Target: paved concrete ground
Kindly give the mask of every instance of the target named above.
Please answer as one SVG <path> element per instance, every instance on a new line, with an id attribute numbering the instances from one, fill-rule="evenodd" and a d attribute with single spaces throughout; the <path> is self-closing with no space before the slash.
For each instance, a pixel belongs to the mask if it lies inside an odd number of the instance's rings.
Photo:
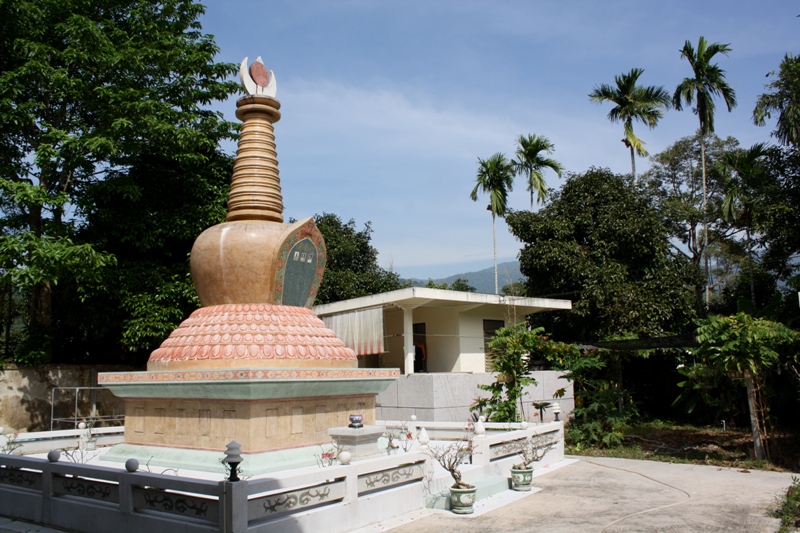
<path id="1" fill-rule="evenodd" d="M 19 521 L 15 521 L 4 517 L 0 517 L 0 533 L 69 533 L 64 531 Z"/>
<path id="2" fill-rule="evenodd" d="M 776 532 L 780 522 L 768 516 L 768 511 L 775 506 L 776 497 L 791 484 L 791 474 L 759 471 L 743 472 L 735 469 L 608 458 L 581 458 L 580 461 L 535 479 L 533 484 L 543 489 L 500 508 L 475 517 L 463 517 L 444 512 L 437 512 L 392 529 L 392 533 L 417 533 L 455 531 L 459 533 L 482 532 L 536 531 L 545 533 L 698 532 Z"/>

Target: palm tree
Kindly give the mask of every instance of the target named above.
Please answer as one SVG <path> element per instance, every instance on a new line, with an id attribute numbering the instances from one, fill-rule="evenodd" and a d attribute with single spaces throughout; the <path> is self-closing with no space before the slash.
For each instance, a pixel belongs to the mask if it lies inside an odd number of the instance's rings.
<path id="1" fill-rule="evenodd" d="M 633 122 L 638 121 L 653 129 L 663 116 L 663 110 L 670 107 L 670 96 L 663 87 L 649 86 L 644 87 L 635 85 L 644 70 L 634 67 L 629 73 L 615 76 L 616 87 L 607 84 L 597 85 L 589 95 L 590 101 L 599 105 L 605 102 L 610 102 L 617 105 L 608 113 L 608 118 L 612 123 L 623 122 L 625 137 L 621 140 L 630 151 L 633 177 L 636 177 L 635 162 L 635 153 L 643 157 L 648 155 L 643 142 L 633 133 Z"/>
<path id="2" fill-rule="evenodd" d="M 680 56 L 688 60 L 693 70 L 694 78 L 686 78 L 678 85 L 673 96 L 672 102 L 675 108 L 680 111 L 684 102 L 689 105 L 695 104 L 694 112 L 699 117 L 700 129 L 703 192 L 703 215 L 705 221 L 707 200 L 706 182 L 705 137 L 708 133 L 714 133 L 714 115 L 715 109 L 714 96 L 721 96 L 726 104 L 729 112 L 737 105 L 735 92 L 725 80 L 725 72 L 715 64 L 711 64 L 712 58 L 719 53 L 726 55 L 732 50 L 728 44 L 713 43 L 709 45 L 701 35 L 696 52 L 690 41 L 686 40 Z M 708 241 L 708 224 L 704 222 L 704 241 L 703 252 L 705 256 L 706 291 L 706 306 L 708 307 L 709 299 L 708 276 L 709 272 L 707 251 Z"/>
<path id="3" fill-rule="evenodd" d="M 552 169 L 560 178 L 564 168 L 558 161 L 545 157 L 542 153 L 551 154 L 554 150 L 554 145 L 547 137 L 530 134 L 526 136 L 520 135 L 517 140 L 516 158 L 511 162 L 515 175 L 527 175 L 527 188 L 531 196 L 531 211 L 533 211 L 534 203 L 534 190 L 537 194 L 537 200 L 542 203 L 547 195 L 547 187 L 543 172 L 547 168 Z"/>
<path id="4" fill-rule="evenodd" d="M 754 213 L 758 207 L 758 192 L 763 184 L 764 169 L 762 165 L 763 157 L 767 155 L 767 149 L 765 144 L 759 143 L 746 150 L 739 150 L 735 152 L 725 152 L 722 157 L 721 162 L 725 170 L 732 171 L 727 181 L 727 192 L 722 204 L 723 218 L 728 221 L 738 222 L 744 226 L 749 267 L 751 302 L 756 305 L 751 237 L 753 218 Z"/>
<path id="5" fill-rule="evenodd" d="M 771 118 L 773 113 L 776 114 L 776 128 L 772 135 L 778 139 L 780 143 L 787 146 L 792 145 L 800 145 L 800 57 L 790 54 L 786 54 L 780 65 L 777 79 L 768 84 L 767 87 L 770 91 L 759 96 L 753 112 L 753 122 L 759 126 L 764 126 L 766 118 Z"/>
<path id="6" fill-rule="evenodd" d="M 485 160 L 478 158 L 479 166 L 476 177 L 476 184 L 469 197 L 474 201 L 478 200 L 478 191 L 488 193 L 490 202 L 487 208 L 492 213 L 493 229 L 494 261 L 495 287 L 495 293 L 499 295 L 496 243 L 496 216 L 504 217 L 508 207 L 508 192 L 512 191 L 514 173 L 512 164 L 502 153 L 497 153 Z"/>

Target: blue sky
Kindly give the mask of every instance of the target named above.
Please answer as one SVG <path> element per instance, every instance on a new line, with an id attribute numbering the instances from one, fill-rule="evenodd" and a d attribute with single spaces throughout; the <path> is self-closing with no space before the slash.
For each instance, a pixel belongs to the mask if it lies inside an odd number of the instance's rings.
<path id="1" fill-rule="evenodd" d="M 621 142 L 622 126 L 610 124 L 606 117 L 611 106 L 590 104 L 587 96 L 593 87 L 635 67 L 645 69 L 640 84 L 664 86 L 669 92 L 692 71 L 679 52 L 687 38 L 696 46 L 700 34 L 711 42 L 731 43 L 732 53 L 717 60 L 737 94 L 739 105 L 730 113 L 718 103 L 716 134 L 735 137 L 745 146 L 768 140 L 772 125 L 758 129 L 750 120 L 754 103 L 786 52 L 800 52 L 800 4 L 787 0 L 669 1 L 420 1 L 337 0 L 324 1 L 206 0 L 203 31 L 214 35 L 221 50 L 217 60 L 237 63 L 260 55 L 277 80 L 283 119 L 275 126 L 286 217 L 302 218 L 326 211 L 357 222 L 359 227 L 370 220 L 381 266 L 394 269 L 405 277 L 439 277 L 492 266 L 492 228 L 485 197 L 470 201 L 478 159 L 500 152 L 512 156 L 517 135 L 532 133 L 548 136 L 555 145 L 554 157 L 573 173 L 595 166 L 630 173 L 630 155 Z M 652 155 L 697 129 L 697 118 L 687 110 L 668 112 L 655 130 L 634 126 Z M 498 256 L 500 261 L 515 259 L 521 245 L 498 220 Z M 509 200 L 512 209 L 529 209 L 529 196 L 519 178 Z M 234 121 L 234 100 L 216 106 Z M 637 173 L 649 167 L 647 159 L 638 158 Z M 550 174 L 547 185 L 558 188 L 560 179 Z"/>

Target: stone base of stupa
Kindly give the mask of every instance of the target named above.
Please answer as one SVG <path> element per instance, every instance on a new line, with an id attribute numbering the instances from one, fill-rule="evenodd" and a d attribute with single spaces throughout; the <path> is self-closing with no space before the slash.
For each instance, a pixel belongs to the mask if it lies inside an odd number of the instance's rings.
<path id="1" fill-rule="evenodd" d="M 367 369 L 270 369 L 240 369 L 180 372 L 134 372 L 101 374 L 98 379 L 100 384 L 125 401 L 125 443 L 186 448 L 202 450 L 224 450 L 226 444 L 235 439 L 245 453 L 254 453 L 330 442 L 328 428 L 347 425 L 349 414 L 363 414 L 365 423 L 372 424 L 375 420 L 375 396 L 399 376 L 399 370 Z"/>
<path id="2" fill-rule="evenodd" d="M 397 369 L 358 369 L 355 354 L 338 339 L 310 309 L 275 305 L 222 305 L 199 309 L 178 327 L 151 356 L 147 372 L 101 373 L 97 382 L 125 401 L 125 444 L 204 451 L 224 451 L 228 442 L 237 441 L 244 453 L 252 454 L 329 443 L 328 428 L 346 426 L 350 414 L 362 414 L 367 425 L 375 423 L 375 396 L 401 375 Z"/>

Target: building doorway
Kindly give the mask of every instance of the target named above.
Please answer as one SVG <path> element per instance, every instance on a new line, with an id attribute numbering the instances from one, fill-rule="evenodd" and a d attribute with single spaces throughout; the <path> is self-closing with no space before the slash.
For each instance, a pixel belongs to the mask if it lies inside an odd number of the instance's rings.
<path id="1" fill-rule="evenodd" d="M 419 323 L 417 324 L 413 324 L 413 341 L 415 353 L 414 364 L 414 373 L 428 372 L 427 367 L 428 358 L 426 338 L 426 323 Z"/>
<path id="2" fill-rule="evenodd" d="M 504 320 L 493 320 L 483 319 L 484 346 L 485 372 L 492 372 L 491 363 L 490 350 L 488 347 L 488 343 L 494 336 L 497 330 L 505 326 Z"/>

